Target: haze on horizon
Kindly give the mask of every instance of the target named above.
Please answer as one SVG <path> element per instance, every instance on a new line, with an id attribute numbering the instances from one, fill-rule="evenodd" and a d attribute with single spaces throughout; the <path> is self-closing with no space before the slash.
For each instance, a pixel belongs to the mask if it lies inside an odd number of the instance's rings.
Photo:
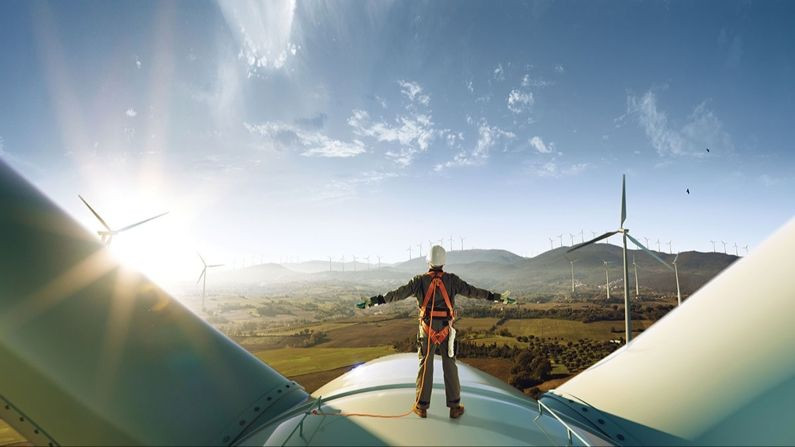
<path id="1" fill-rule="evenodd" d="M 138 266 L 169 271 L 170 278 L 192 279 L 199 274 L 198 249 L 211 261 L 230 264 L 241 257 L 263 256 L 266 261 L 363 257 L 380 255 L 385 263 L 402 261 L 430 240 L 463 236 L 466 248 L 503 248 L 527 257 L 549 249 L 548 237 L 605 231 L 618 225 L 621 174 L 627 174 L 628 226 L 636 237 L 673 241 L 674 250 L 711 251 L 710 240 L 754 246 L 792 217 L 795 161 L 792 119 L 795 113 L 795 5 L 789 2 L 490 2 L 486 1 L 392 2 L 37 2 L 5 1 L 0 8 L 0 155 L 93 232 L 99 226 L 76 196 L 81 193 L 112 225 L 124 225 L 168 210 L 171 214 L 114 239 L 114 249 Z"/>

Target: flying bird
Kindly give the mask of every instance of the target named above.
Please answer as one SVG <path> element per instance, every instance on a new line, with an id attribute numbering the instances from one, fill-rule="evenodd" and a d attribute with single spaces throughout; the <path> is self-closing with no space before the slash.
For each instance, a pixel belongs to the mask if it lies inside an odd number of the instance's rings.
<path id="1" fill-rule="evenodd" d="M 690 193 L 689 188 L 686 188 L 686 191 L 689 196 Z"/>
<path id="2" fill-rule="evenodd" d="M 709 154 L 710 150 L 709 148 L 708 148 L 706 148 L 706 152 L 708 152 Z"/>

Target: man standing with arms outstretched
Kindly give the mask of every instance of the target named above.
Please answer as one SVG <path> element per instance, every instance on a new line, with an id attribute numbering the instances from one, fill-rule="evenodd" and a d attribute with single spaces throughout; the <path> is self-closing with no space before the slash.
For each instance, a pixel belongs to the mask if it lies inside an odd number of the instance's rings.
<path id="1" fill-rule="evenodd" d="M 440 349 L 442 360 L 447 405 L 450 409 L 450 418 L 459 418 L 464 412 L 464 407 L 460 402 L 460 387 L 454 349 L 455 331 L 453 324 L 455 317 L 454 309 L 455 299 L 458 295 L 508 303 L 516 302 L 505 296 L 471 286 L 454 274 L 443 272 L 446 256 L 446 252 L 442 246 L 434 245 L 428 255 L 429 271 L 425 274 L 415 276 L 408 284 L 386 294 L 372 297 L 356 305 L 361 308 L 402 300 L 413 296 L 418 300 L 419 310 L 419 345 L 420 367 L 417 379 L 417 394 L 413 411 L 421 418 L 427 417 L 433 383 L 433 358 L 436 348 Z"/>

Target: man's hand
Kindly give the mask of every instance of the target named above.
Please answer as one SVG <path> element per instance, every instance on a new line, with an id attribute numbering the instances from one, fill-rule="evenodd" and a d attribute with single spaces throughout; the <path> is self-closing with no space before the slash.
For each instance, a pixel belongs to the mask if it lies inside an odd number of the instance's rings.
<path id="1" fill-rule="evenodd" d="M 502 301 L 502 304 L 508 304 L 508 305 L 516 303 L 516 299 L 510 298 L 510 290 L 507 290 L 500 294 L 495 294 L 495 301 Z"/>
<path id="2" fill-rule="evenodd" d="M 356 304 L 356 307 L 360 309 L 365 309 L 366 307 L 370 307 L 381 304 L 385 303 L 383 295 L 377 295 Z"/>

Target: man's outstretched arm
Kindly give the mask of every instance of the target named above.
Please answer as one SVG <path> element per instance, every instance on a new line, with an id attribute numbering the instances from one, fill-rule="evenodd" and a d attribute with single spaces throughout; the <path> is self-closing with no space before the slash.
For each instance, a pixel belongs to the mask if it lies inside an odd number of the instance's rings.
<path id="1" fill-rule="evenodd" d="M 418 296 L 421 292 L 421 275 L 415 277 L 406 284 L 392 291 L 388 292 L 384 295 L 379 295 L 371 297 L 366 303 L 368 307 L 380 304 L 402 300 L 412 296 Z"/>
<path id="2" fill-rule="evenodd" d="M 498 293 L 494 293 L 488 290 L 476 287 L 469 284 L 457 276 L 453 276 L 453 282 L 452 280 L 453 289 L 455 294 L 477 299 L 484 299 L 490 301 L 500 301 L 502 296 Z"/>

